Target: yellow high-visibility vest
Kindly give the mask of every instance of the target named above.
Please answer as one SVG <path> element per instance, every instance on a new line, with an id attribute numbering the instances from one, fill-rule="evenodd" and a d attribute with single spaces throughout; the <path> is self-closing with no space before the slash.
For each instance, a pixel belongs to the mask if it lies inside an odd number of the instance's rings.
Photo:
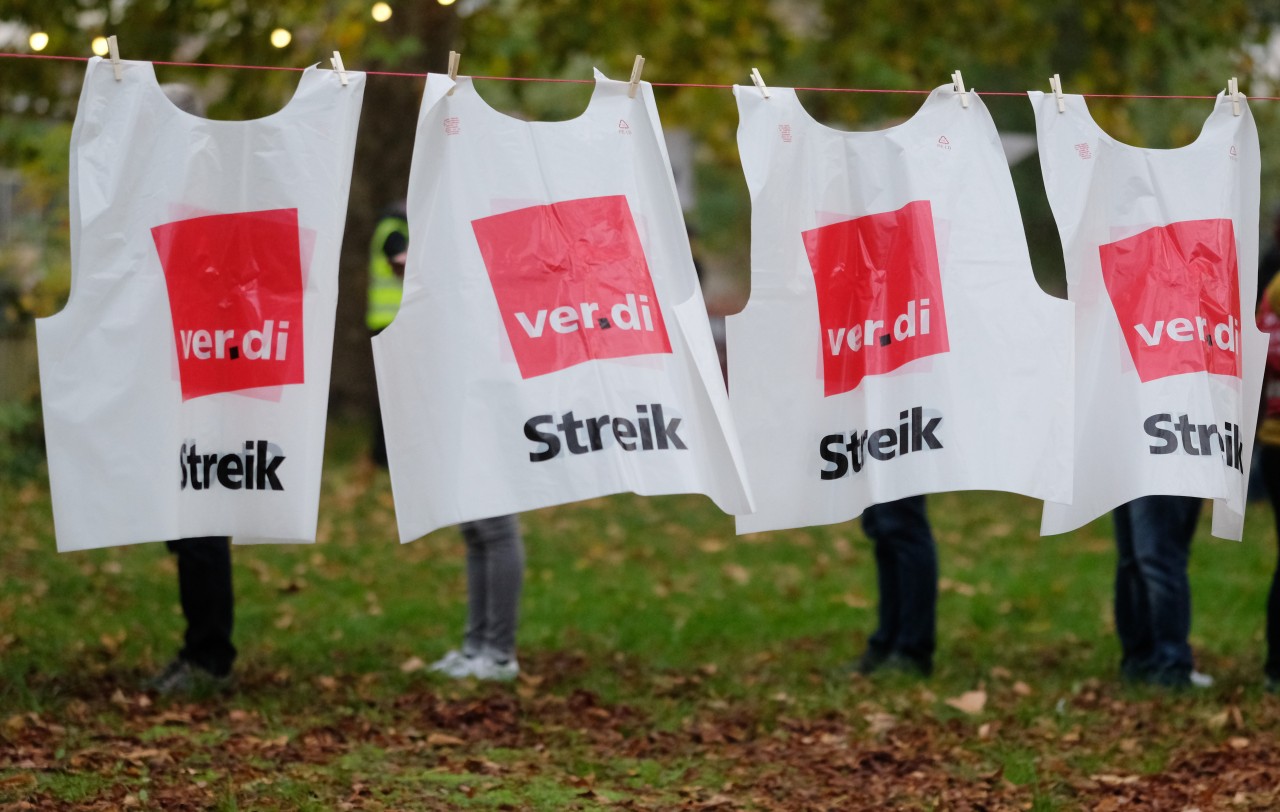
<path id="1" fill-rule="evenodd" d="M 391 263 L 384 252 L 383 245 L 390 235 L 398 232 L 408 239 L 408 225 L 404 217 L 390 216 L 381 220 L 376 228 L 371 242 L 366 320 L 367 327 L 372 330 L 380 330 L 391 324 L 397 314 L 402 298 L 403 280 L 395 274 Z"/>

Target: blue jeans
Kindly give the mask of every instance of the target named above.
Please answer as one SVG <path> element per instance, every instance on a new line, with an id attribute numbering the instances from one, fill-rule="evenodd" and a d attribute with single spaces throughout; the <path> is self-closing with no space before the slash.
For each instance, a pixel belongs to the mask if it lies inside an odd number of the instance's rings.
<path id="1" fill-rule="evenodd" d="M 862 517 L 863 528 L 874 544 L 879 592 L 878 627 L 867 643 L 870 651 L 886 656 L 902 656 L 919 665 L 925 674 L 930 672 L 936 643 L 936 614 L 938 571 L 936 545 L 928 523 L 924 496 L 915 496 L 868 507 Z"/>
<path id="2" fill-rule="evenodd" d="M 1129 679 L 1173 685 L 1186 684 L 1192 670 L 1193 658 L 1188 639 L 1191 622 L 1191 597 L 1187 571 L 1192 540 L 1202 506 L 1201 498 L 1159 495 L 1142 497 L 1116 508 L 1113 513 L 1118 554 L 1114 598 L 1115 623 L 1122 650 L 1122 674 Z"/>

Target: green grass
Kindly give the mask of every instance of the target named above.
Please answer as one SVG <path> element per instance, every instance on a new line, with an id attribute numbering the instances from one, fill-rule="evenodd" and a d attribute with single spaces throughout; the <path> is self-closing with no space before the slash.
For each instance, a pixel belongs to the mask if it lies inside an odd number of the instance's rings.
<path id="1" fill-rule="evenodd" d="M 1107 518 L 1067 536 L 1039 538 L 1039 502 L 1008 494 L 967 493 L 930 496 L 942 575 L 936 674 L 924 684 L 904 677 L 847 678 L 842 669 L 862 648 L 875 623 L 875 573 L 871 549 L 857 523 L 736 537 L 731 520 L 704 498 L 618 496 L 526 514 L 527 571 L 519 641 L 525 679 L 513 686 L 451 684 L 400 667 L 415 656 L 428 662 L 459 641 L 464 609 L 463 542 L 452 528 L 404 546 L 397 543 L 388 477 L 362 461 L 363 428 L 334 424 L 330 433 L 317 545 L 235 549 L 239 690 L 198 703 L 150 701 L 138 686 L 173 655 L 181 629 L 174 563 L 160 544 L 59 555 L 55 551 L 47 488 L 37 481 L 0 487 L 0 802 L 164 809 L 182 803 L 213 809 L 593 809 L 957 808 L 979 798 L 991 809 L 1077 809 L 1111 799 L 1157 810 L 1197 780 L 1209 784 L 1194 803 L 1263 809 L 1280 783 L 1276 700 L 1261 691 L 1263 611 L 1277 544 L 1268 507 L 1251 505 L 1243 544 L 1210 539 L 1206 509 L 1191 564 L 1198 666 L 1219 678 L 1210 691 L 1175 695 L 1120 687 L 1110 605 L 1114 552 Z M 987 706 L 972 716 L 946 703 L 971 689 L 986 692 Z M 1207 757 L 1224 760 L 1211 779 L 1193 778 L 1189 765 Z"/>

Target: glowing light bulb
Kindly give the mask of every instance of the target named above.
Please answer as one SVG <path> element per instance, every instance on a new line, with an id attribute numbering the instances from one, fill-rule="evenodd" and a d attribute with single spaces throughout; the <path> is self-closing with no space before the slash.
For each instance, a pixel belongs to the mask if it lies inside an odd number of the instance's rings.
<path id="1" fill-rule="evenodd" d="M 371 9 L 371 16 L 377 23 L 386 22 L 392 15 L 392 8 L 387 2 L 376 2 Z"/>
<path id="2" fill-rule="evenodd" d="M 33 32 L 29 38 L 29 46 L 34 51 L 41 51 L 45 49 L 49 42 L 49 35 L 44 32 Z"/>
<path id="3" fill-rule="evenodd" d="M 270 41 L 273 46 L 277 48 L 284 48 L 288 46 L 292 40 L 292 36 L 290 32 L 283 28 L 275 28 L 270 35 Z"/>
<path id="4" fill-rule="evenodd" d="M 94 54 L 101 57 L 105 57 L 109 52 L 109 48 L 107 38 L 99 35 L 92 40 L 91 47 Z"/>

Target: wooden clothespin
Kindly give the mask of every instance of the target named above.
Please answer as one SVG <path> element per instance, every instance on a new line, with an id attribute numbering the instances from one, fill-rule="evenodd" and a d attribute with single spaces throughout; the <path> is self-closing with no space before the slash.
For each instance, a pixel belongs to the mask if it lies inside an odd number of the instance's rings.
<path id="1" fill-rule="evenodd" d="M 338 73 L 342 86 L 348 86 L 348 77 L 341 57 L 339 51 L 335 50 L 331 59 L 332 68 Z"/>
<path id="2" fill-rule="evenodd" d="M 1065 113 L 1065 108 L 1064 95 L 1062 90 L 1062 86 L 1059 74 L 1055 74 L 1050 80 L 1050 85 L 1056 99 L 1059 113 Z"/>
<path id="3" fill-rule="evenodd" d="M 634 99 L 641 80 L 641 76 L 645 60 L 643 56 L 637 55 L 634 62 L 633 69 L 629 83 L 628 97 Z"/>
<path id="4" fill-rule="evenodd" d="M 460 52 L 450 50 L 449 56 L 447 72 L 450 79 L 456 82 L 457 75 L 460 61 Z M 457 86 L 450 88 L 446 95 L 452 96 Z"/>
<path id="5" fill-rule="evenodd" d="M 1233 113 L 1236 117 L 1241 115 L 1241 103 L 1242 95 L 1239 90 L 1237 77 L 1231 77 L 1228 83 L 1228 92 L 1231 98 L 1233 107 Z"/>
<path id="6" fill-rule="evenodd" d="M 753 67 L 751 70 L 751 78 L 756 87 L 760 90 L 761 94 L 764 99 L 769 99 L 770 95 L 769 91 L 758 69 Z"/>
<path id="7" fill-rule="evenodd" d="M 107 38 L 109 57 L 112 64 L 115 78 L 118 82 L 122 80 L 122 65 L 118 48 L 117 36 L 112 35 Z"/>
<path id="8" fill-rule="evenodd" d="M 953 86 L 957 94 L 959 94 L 963 108 L 967 109 L 969 105 L 969 101 L 960 70 L 957 70 L 952 73 Z"/>

